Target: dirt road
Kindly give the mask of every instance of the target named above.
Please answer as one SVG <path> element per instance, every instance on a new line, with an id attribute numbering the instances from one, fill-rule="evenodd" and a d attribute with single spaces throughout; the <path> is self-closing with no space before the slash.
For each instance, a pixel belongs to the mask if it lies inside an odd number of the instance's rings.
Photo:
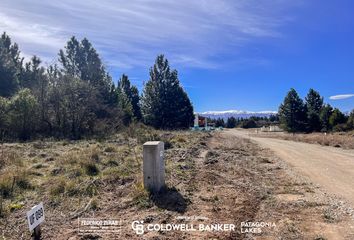
<path id="1" fill-rule="evenodd" d="M 316 184 L 318 184 L 330 193 L 346 200 L 354 208 L 354 150 L 345 150 L 337 148 L 305 143 L 289 141 L 271 138 L 257 137 L 255 135 L 245 131 L 239 130 L 230 130 L 230 133 L 239 136 L 252 139 L 263 147 L 271 149 L 279 157 L 297 170 L 301 174 L 307 176 L 310 180 Z"/>

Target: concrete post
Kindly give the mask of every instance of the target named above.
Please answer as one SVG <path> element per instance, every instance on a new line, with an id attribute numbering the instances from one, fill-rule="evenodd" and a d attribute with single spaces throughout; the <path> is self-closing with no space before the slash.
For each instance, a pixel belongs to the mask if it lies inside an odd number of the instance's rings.
<path id="1" fill-rule="evenodd" d="M 199 127 L 199 118 L 198 114 L 195 114 L 194 125 L 194 127 Z"/>
<path id="2" fill-rule="evenodd" d="M 164 151 L 164 143 L 160 141 L 150 141 L 143 144 L 143 166 L 144 184 L 144 188 L 150 191 L 154 192 L 158 192 L 165 184 L 165 174 Z"/>

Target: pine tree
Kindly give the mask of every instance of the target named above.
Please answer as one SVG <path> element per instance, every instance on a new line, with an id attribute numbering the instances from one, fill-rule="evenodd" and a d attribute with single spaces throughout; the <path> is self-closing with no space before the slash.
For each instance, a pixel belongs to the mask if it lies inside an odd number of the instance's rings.
<path id="1" fill-rule="evenodd" d="M 150 70 L 150 78 L 144 87 L 142 99 L 142 110 L 144 121 L 148 124 L 156 128 L 168 128 L 170 129 L 187 128 L 191 126 L 194 118 L 193 107 L 186 93 L 180 85 L 177 72 L 176 70 L 171 70 L 167 59 L 165 59 L 164 55 L 159 55 L 154 65 Z"/>
<path id="2" fill-rule="evenodd" d="M 40 122 L 40 130 L 44 132 L 47 130 L 49 118 L 48 113 L 48 86 L 49 82 L 46 73 L 46 69 L 40 65 L 42 61 L 36 56 L 31 57 L 31 61 L 26 63 L 24 68 L 20 76 L 20 88 L 26 88 L 31 89 L 31 91 L 38 101 L 39 106 Z"/>
<path id="3" fill-rule="evenodd" d="M 354 110 L 352 110 L 350 114 L 347 122 L 347 126 L 349 130 L 354 130 Z"/>
<path id="4" fill-rule="evenodd" d="M 225 127 L 225 123 L 223 118 L 218 118 L 215 122 L 215 127 Z"/>
<path id="5" fill-rule="evenodd" d="M 311 132 L 314 131 L 320 131 L 321 129 L 320 113 L 323 106 L 323 99 L 318 92 L 312 89 L 310 89 L 305 99 L 306 100 L 307 118 L 307 130 Z"/>
<path id="6" fill-rule="evenodd" d="M 328 104 L 327 104 L 323 106 L 320 113 L 321 131 L 323 132 L 327 132 L 331 130 L 332 128 L 332 126 L 330 124 L 329 119 L 333 111 L 333 108 Z"/>
<path id="7" fill-rule="evenodd" d="M 333 128 L 337 125 L 342 124 L 343 124 L 347 121 L 346 116 L 337 108 L 335 108 L 332 113 L 329 119 L 329 123 L 332 129 Z"/>
<path id="8" fill-rule="evenodd" d="M 306 119 L 306 113 L 304 104 L 302 100 L 298 95 L 295 89 L 291 88 L 280 107 L 279 108 L 279 116 L 282 126 L 286 131 L 291 132 L 303 131 L 304 129 L 304 124 Z"/>
<path id="9" fill-rule="evenodd" d="M 41 61 L 37 56 L 33 56 L 30 61 L 30 62 L 25 63 L 25 66 L 21 73 L 19 81 L 19 84 L 21 88 L 28 88 L 32 90 L 32 91 L 38 89 L 45 78 L 46 78 L 45 73 L 45 68 L 40 66 L 41 62 Z"/>
<path id="10" fill-rule="evenodd" d="M 80 42 L 73 36 L 67 43 L 64 50 L 61 49 L 59 53 L 59 61 L 63 67 L 62 72 L 76 79 L 80 79 L 86 81 L 90 84 L 96 87 L 99 92 L 106 103 L 110 103 L 111 97 L 111 92 L 113 83 L 111 77 L 107 74 L 100 58 L 97 52 L 90 42 L 85 38 Z"/>
<path id="11" fill-rule="evenodd" d="M 226 128 L 235 128 L 236 126 L 237 121 L 235 117 L 229 117 L 226 122 Z"/>
<path id="12" fill-rule="evenodd" d="M 119 108 L 123 111 L 123 122 L 125 125 L 129 125 L 133 119 L 134 112 L 133 111 L 133 107 L 131 101 L 131 91 L 130 82 L 127 76 L 123 74 L 118 83 L 117 89 L 118 103 Z"/>
<path id="13" fill-rule="evenodd" d="M 242 122 L 241 127 L 246 129 L 251 128 L 256 128 L 257 126 L 256 120 L 254 120 L 258 118 L 252 118 L 252 117 L 249 119 L 247 119 Z"/>
<path id="14" fill-rule="evenodd" d="M 0 98 L 0 141 L 2 141 L 5 134 L 8 129 L 8 125 L 9 121 L 8 116 L 8 107 L 9 103 L 8 99 L 1 97 Z"/>
<path id="15" fill-rule="evenodd" d="M 140 99 L 139 92 L 136 86 L 132 86 L 131 89 L 131 102 L 135 119 L 138 121 L 140 121 L 142 118 L 140 104 Z"/>
<path id="16" fill-rule="evenodd" d="M 129 79 L 127 75 L 123 74 L 119 81 L 118 82 L 117 90 L 118 98 L 118 102 L 120 105 L 120 107 L 123 107 L 123 111 L 126 111 L 127 114 L 125 122 L 130 123 L 133 119 L 136 120 L 141 120 L 141 112 L 139 103 L 140 99 L 138 90 L 135 86 L 131 86 L 130 80 Z"/>
<path id="17" fill-rule="evenodd" d="M 0 38 L 0 96 L 9 97 L 13 95 L 17 90 L 19 86 L 19 75 L 21 71 L 22 66 L 23 58 L 20 57 L 20 52 L 16 43 L 12 44 L 10 37 L 4 32 Z"/>

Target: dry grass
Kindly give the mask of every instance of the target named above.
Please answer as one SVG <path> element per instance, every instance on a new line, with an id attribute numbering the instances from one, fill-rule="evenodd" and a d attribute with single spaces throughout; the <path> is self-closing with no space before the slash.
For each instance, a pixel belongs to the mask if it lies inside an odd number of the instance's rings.
<path id="1" fill-rule="evenodd" d="M 352 131 L 353 132 L 348 132 L 330 133 L 326 134 L 322 133 L 298 134 L 278 133 L 263 133 L 257 134 L 257 137 L 270 137 L 293 141 L 304 142 L 314 144 L 319 144 L 324 146 L 328 146 L 339 147 L 346 149 L 354 149 L 354 132 Z"/>
<path id="2" fill-rule="evenodd" d="M 43 200 L 46 213 L 46 223 L 43 227 L 45 231 L 45 238 L 56 238 L 61 228 L 72 229 L 71 220 L 81 216 L 89 216 L 93 214 L 105 214 L 110 217 L 110 208 L 116 206 L 117 201 L 132 209 L 149 209 L 155 205 L 153 200 L 143 187 L 142 182 L 142 143 L 151 140 L 163 140 L 167 146 L 166 157 L 170 159 L 183 158 L 189 155 L 185 150 L 196 144 L 205 134 L 199 133 L 158 131 L 142 126 L 137 125 L 130 128 L 125 132 L 103 141 L 98 142 L 93 140 L 85 141 L 61 141 L 57 142 L 45 141 L 38 141 L 30 143 L 13 143 L 0 145 L 0 235 L 9 238 L 29 238 L 27 223 L 23 221 L 26 211 Z M 167 163 L 166 168 L 173 172 L 181 170 L 178 164 L 171 161 Z M 8 222 L 12 222 L 12 227 L 8 227 Z"/>
<path id="3" fill-rule="evenodd" d="M 258 235 L 259 239 L 313 239 L 326 236 L 326 232 L 309 231 L 307 226 L 314 222 L 323 222 L 334 225 L 342 223 L 344 218 L 338 213 L 338 209 L 327 203 L 305 198 L 317 194 L 318 189 L 298 178 L 289 176 L 284 165 L 268 151 L 259 147 L 249 140 L 215 134 L 182 131 L 178 132 L 157 131 L 138 126 L 104 141 L 72 141 L 5 144 L 2 149 L 6 156 L 6 163 L 0 170 L 0 188 L 9 189 L 10 194 L 1 198 L 0 234 L 9 239 L 30 239 L 28 227 L 24 219 L 27 210 L 39 202 L 44 201 L 46 220 L 42 227 L 45 239 L 78 239 L 76 229 L 78 217 L 95 217 L 123 219 L 125 231 L 119 239 L 141 239 L 131 229 L 131 221 L 140 220 L 156 223 L 174 222 L 177 216 L 199 216 L 208 217 L 207 221 L 235 223 L 238 233 L 202 233 L 198 236 L 193 233 L 175 232 L 162 233 L 156 232 L 144 235 L 148 239 L 207 239 L 253 239 L 252 235 L 243 234 L 239 232 L 240 221 L 263 221 L 276 223 L 277 229 L 266 229 L 263 234 Z M 151 195 L 142 186 L 142 142 L 147 140 L 161 140 L 165 142 L 166 176 L 167 189 L 158 195 Z M 14 175 L 17 180 L 13 185 Z"/>

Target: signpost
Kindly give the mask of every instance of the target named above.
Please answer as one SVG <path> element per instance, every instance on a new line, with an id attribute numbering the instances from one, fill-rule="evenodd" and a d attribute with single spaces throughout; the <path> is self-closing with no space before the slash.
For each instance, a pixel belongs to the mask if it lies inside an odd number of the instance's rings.
<path id="1" fill-rule="evenodd" d="M 42 202 L 32 208 L 31 210 L 27 212 L 27 218 L 29 229 L 29 231 L 34 231 L 33 235 L 33 239 L 40 239 L 41 235 L 40 224 L 45 220 L 43 203 Z"/>

